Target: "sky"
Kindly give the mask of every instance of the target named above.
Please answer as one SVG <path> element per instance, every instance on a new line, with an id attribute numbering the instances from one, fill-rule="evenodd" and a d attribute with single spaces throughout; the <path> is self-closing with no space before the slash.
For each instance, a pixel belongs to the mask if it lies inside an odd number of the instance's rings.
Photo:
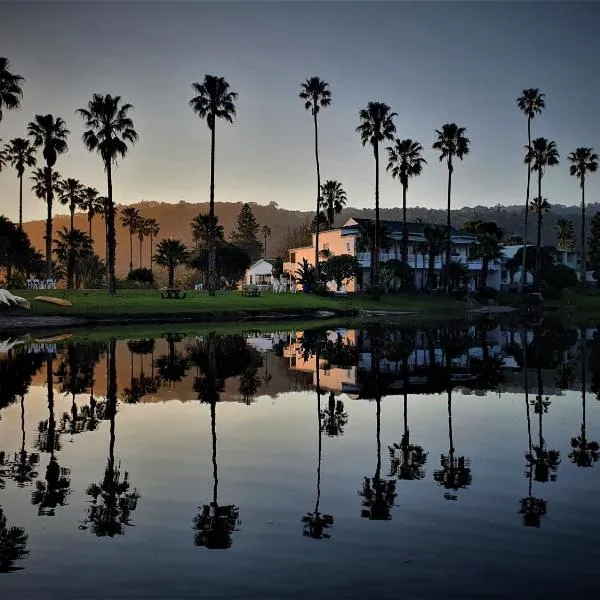
<path id="1" fill-rule="evenodd" d="M 0 3 L 0 54 L 9 58 L 13 71 L 26 77 L 21 111 L 5 111 L 0 127 L 0 139 L 23 136 L 33 115 L 50 113 L 64 118 L 70 130 L 69 152 L 58 159 L 57 170 L 65 177 L 74 177 L 105 192 L 105 177 L 99 156 L 86 151 L 81 142 L 83 123 L 74 111 L 86 105 L 94 92 L 117 94 L 134 106 L 133 119 L 140 138 L 114 174 L 114 201 L 123 205 L 140 201 L 197 202 L 209 200 L 209 129 L 189 108 L 193 82 L 201 81 L 206 73 L 224 76 L 239 95 L 235 124 L 217 123 L 216 201 L 275 203 L 285 209 L 312 210 L 316 185 L 312 120 L 298 96 L 302 80 L 315 74 L 330 84 L 333 105 L 319 114 L 321 178 L 341 181 L 352 207 L 371 207 L 374 203 L 374 163 L 372 150 L 362 147 L 357 133 L 358 111 L 371 100 L 388 103 L 396 113 L 397 135 L 421 141 L 428 162 L 421 177 L 409 183 L 408 204 L 445 208 L 447 169 L 431 148 L 435 129 L 450 121 L 466 127 L 472 150 L 453 175 L 453 207 L 523 203 L 527 171 L 522 163 L 527 122 L 514 103 L 522 88 L 539 87 L 546 95 L 546 112 L 533 120 L 533 135 L 556 140 L 562 162 L 545 175 L 543 195 L 552 203 L 572 205 L 579 201 L 577 182 L 568 175 L 567 154 L 578 146 L 600 147 L 598 110 L 600 59 L 600 3 L 590 2 L 261 2 L 30 2 Z M 0 172 L 0 211 L 13 219 L 17 217 L 18 183 L 14 170 Z M 401 205 L 401 186 L 387 175 L 382 164 L 381 207 Z M 24 219 L 44 218 L 45 206 L 26 186 Z M 600 181 L 591 178 L 586 198 L 599 202 Z"/>

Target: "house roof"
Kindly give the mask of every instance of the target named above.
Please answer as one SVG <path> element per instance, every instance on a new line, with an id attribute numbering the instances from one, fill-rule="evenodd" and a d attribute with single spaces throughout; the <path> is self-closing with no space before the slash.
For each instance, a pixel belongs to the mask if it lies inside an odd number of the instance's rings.
<path id="1" fill-rule="evenodd" d="M 380 220 L 380 225 L 386 228 L 391 235 L 396 234 L 401 235 L 403 231 L 403 221 Z M 345 229 L 358 226 L 361 227 L 366 227 L 374 223 L 374 219 L 350 218 L 343 227 Z M 406 224 L 409 235 L 424 235 L 424 229 L 427 224 L 426 223 L 408 222 Z M 475 237 L 470 234 L 452 227 L 451 232 L 451 236 L 470 238 Z"/>
<path id="2" fill-rule="evenodd" d="M 262 262 L 265 262 L 271 265 L 272 266 L 274 266 L 275 262 L 275 259 L 271 259 L 261 258 L 250 265 L 250 269 Z"/>

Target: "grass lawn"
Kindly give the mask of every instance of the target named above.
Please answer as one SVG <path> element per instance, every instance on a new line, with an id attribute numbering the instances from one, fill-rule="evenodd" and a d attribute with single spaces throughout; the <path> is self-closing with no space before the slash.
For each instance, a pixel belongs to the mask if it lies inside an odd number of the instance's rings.
<path id="1" fill-rule="evenodd" d="M 433 311 L 459 311 L 464 309 L 465 304 L 444 298 L 424 295 L 399 295 L 382 297 L 381 301 L 374 301 L 366 297 L 326 297 L 310 294 L 284 294 L 264 293 L 259 297 L 244 297 L 238 292 L 217 292 L 216 297 L 210 297 L 207 292 L 191 291 L 184 300 L 163 300 L 158 290 L 119 290 L 116 297 L 112 297 L 104 290 L 17 290 L 13 293 L 31 300 L 31 310 L 22 312 L 32 315 L 58 315 L 97 318 L 188 318 L 195 315 L 213 318 L 264 313 L 290 317 L 311 311 L 320 310 L 343 311 L 347 313 L 361 309 L 428 312 Z M 40 295 L 69 299 L 74 304 L 70 307 L 62 307 L 34 301 L 34 297 Z"/>

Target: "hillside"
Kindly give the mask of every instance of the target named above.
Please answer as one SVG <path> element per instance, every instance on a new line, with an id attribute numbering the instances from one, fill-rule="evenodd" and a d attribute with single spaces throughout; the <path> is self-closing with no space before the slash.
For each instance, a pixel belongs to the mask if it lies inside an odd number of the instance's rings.
<path id="1" fill-rule="evenodd" d="M 192 242 L 190 222 L 199 213 L 208 212 L 208 204 L 181 202 L 177 204 L 147 202 L 131 205 L 136 207 L 142 216 L 156 218 L 162 228 L 157 240 L 167 237 L 179 238 L 187 244 Z M 309 222 L 313 215 L 305 211 L 291 211 L 279 208 L 274 202 L 268 205 L 252 204 L 253 209 L 259 224 L 271 226 L 272 235 L 268 242 L 268 249 L 275 249 L 287 230 Z M 495 221 L 509 233 L 523 234 L 523 207 L 514 205 L 497 207 L 466 207 L 452 211 L 453 224 L 459 226 L 467 220 L 478 219 Z M 580 212 L 578 207 L 553 205 L 551 213 L 544 215 L 543 232 L 543 243 L 555 244 L 554 226 L 558 218 L 572 219 L 578 239 L 580 224 Z M 117 272 L 122 276 L 127 272 L 129 263 L 129 233 L 117 223 Z M 216 203 L 216 212 L 227 236 L 234 229 L 237 216 L 241 208 L 242 203 Z M 446 217 L 445 211 L 418 207 L 408 208 L 408 220 L 421 218 L 426 222 L 444 224 Z M 44 220 L 24 223 L 24 228 L 37 248 L 43 251 Z M 97 217 L 94 221 L 93 234 L 98 254 L 104 257 L 104 222 Z M 336 224 L 343 224 L 350 216 L 373 217 L 372 209 L 347 208 L 336 218 Z M 381 209 L 381 219 L 402 220 L 402 208 Z M 147 239 L 143 241 L 142 256 L 144 266 L 148 266 L 151 242 Z M 68 225 L 69 219 L 65 214 L 54 218 L 54 231 Z M 87 231 L 87 218 L 83 213 L 75 216 L 75 226 Z M 600 204 L 590 204 L 588 208 L 588 225 L 593 215 L 600 210 Z M 530 240 L 535 240 L 535 214 L 530 214 Z M 139 265 L 139 242 L 134 238 L 134 267 Z"/>

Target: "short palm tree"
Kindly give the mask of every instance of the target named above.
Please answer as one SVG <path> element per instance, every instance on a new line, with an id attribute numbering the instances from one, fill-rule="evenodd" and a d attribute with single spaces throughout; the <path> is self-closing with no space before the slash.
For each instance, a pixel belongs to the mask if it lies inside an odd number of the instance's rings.
<path id="1" fill-rule="evenodd" d="M 586 280 L 586 261 L 585 238 L 585 182 L 587 173 L 595 173 L 598 169 L 598 163 L 599 159 L 598 154 L 594 152 L 593 148 L 581 147 L 568 154 L 568 161 L 571 163 L 569 169 L 570 175 L 576 177 L 579 181 L 581 192 L 581 212 L 582 216 L 581 231 L 581 265 L 580 284 L 584 287 Z"/>
<path id="2" fill-rule="evenodd" d="M 523 89 L 521 94 L 516 101 L 518 108 L 524 113 L 527 118 L 527 131 L 528 139 L 527 150 L 531 149 L 531 122 L 536 114 L 540 114 L 545 107 L 545 94 L 541 93 L 538 88 L 531 88 L 527 89 Z M 528 241 L 528 221 L 531 173 L 531 164 L 527 163 L 527 181 L 524 228 L 523 247 L 523 261 L 521 273 L 520 291 L 522 291 L 526 281 L 526 270 L 525 266 L 526 248 Z"/>
<path id="3" fill-rule="evenodd" d="M 147 234 L 150 239 L 150 269 L 152 272 L 153 260 L 153 242 L 155 237 L 159 234 L 160 230 L 160 226 L 158 222 L 155 218 L 147 218 Z"/>
<path id="4" fill-rule="evenodd" d="M 68 150 L 67 139 L 69 132 L 63 119 L 49 115 L 36 115 L 33 121 L 28 124 L 28 134 L 32 139 L 32 143 L 35 148 L 43 147 L 43 157 L 46 163 L 46 168 L 44 172 L 46 180 L 46 193 L 47 213 L 45 239 L 46 267 L 48 278 L 52 273 L 52 213 L 54 192 L 53 175 L 53 169 L 59 155 L 64 153 Z"/>
<path id="5" fill-rule="evenodd" d="M 561 218 L 556 221 L 555 230 L 558 248 L 561 250 L 574 250 L 575 246 L 575 239 L 573 222 L 567 219 Z"/>
<path id="6" fill-rule="evenodd" d="M 61 181 L 59 184 L 58 198 L 61 204 L 69 207 L 70 219 L 70 229 L 74 230 L 74 216 L 76 208 L 80 206 L 83 198 L 83 186 L 78 179 L 68 178 Z"/>
<path id="7" fill-rule="evenodd" d="M 315 271 L 317 282 L 319 279 L 319 232 L 320 224 L 319 217 L 321 205 L 321 186 L 319 157 L 318 136 L 318 114 L 321 108 L 329 107 L 331 103 L 331 92 L 329 88 L 329 84 L 318 77 L 314 76 L 307 79 L 302 83 L 299 98 L 305 101 L 304 106 L 307 111 L 310 111 L 313 117 L 314 129 L 314 137 L 315 155 L 317 179 L 317 193 L 315 223 Z"/>
<path id="8" fill-rule="evenodd" d="M 90 152 L 97 151 L 101 156 L 107 176 L 107 196 L 108 200 L 105 216 L 107 228 L 108 268 L 108 285 L 111 296 L 116 294 L 115 258 L 116 252 L 116 233 L 114 219 L 115 213 L 114 208 L 112 184 L 112 167 L 119 157 L 124 157 L 128 150 L 128 144 L 132 145 L 138 140 L 138 135 L 134 128 L 133 122 L 129 114 L 133 107 L 127 103 L 122 103 L 120 96 L 94 94 L 87 107 L 78 109 L 77 112 L 83 119 L 87 128 L 82 137 L 84 145 Z"/>
<path id="9" fill-rule="evenodd" d="M 346 193 L 341 183 L 335 180 L 328 180 L 321 186 L 321 208 L 324 209 L 327 219 L 327 224 L 330 229 L 333 228 L 334 219 L 336 214 L 340 214 L 346 205 L 347 199 Z"/>
<path id="10" fill-rule="evenodd" d="M 539 281 L 540 260 L 542 231 L 543 214 L 550 211 L 550 205 L 546 198 L 536 197 L 532 200 L 530 207 L 530 211 L 537 214 L 537 231 L 536 254 L 536 281 Z"/>
<path id="11" fill-rule="evenodd" d="M 121 211 L 121 225 L 129 231 L 130 247 L 130 259 L 129 270 L 133 271 L 133 235 L 135 234 L 140 218 L 139 211 L 134 207 L 129 206 L 123 208 Z"/>
<path id="12" fill-rule="evenodd" d="M 36 162 L 35 149 L 27 139 L 21 138 L 14 138 L 6 145 L 4 153 L 6 161 L 15 168 L 19 182 L 19 228 L 22 229 L 23 203 L 23 177 L 26 167 L 36 167 Z"/>
<path id="13" fill-rule="evenodd" d="M 0 57 L 0 122 L 2 121 L 3 109 L 13 110 L 20 108 L 20 104 L 23 94 L 21 85 L 24 80 L 22 76 L 10 72 L 10 63 L 6 57 Z"/>
<path id="14" fill-rule="evenodd" d="M 92 233 L 92 226 L 93 220 L 96 215 L 102 214 L 103 208 L 102 200 L 97 189 L 89 186 L 82 190 L 82 197 L 80 205 L 81 209 L 87 213 L 88 225 L 88 234 L 90 238 L 93 238 Z"/>
<path id="15" fill-rule="evenodd" d="M 482 289 L 486 287 L 489 270 L 489 263 L 500 260 L 502 256 L 502 230 L 495 231 L 481 231 L 477 234 L 475 242 L 470 246 L 470 258 L 482 261 L 480 288 Z"/>
<path id="16" fill-rule="evenodd" d="M 158 265 L 168 268 L 168 288 L 174 288 L 174 275 L 176 267 L 186 262 L 188 257 L 187 249 L 181 240 L 173 239 L 163 239 L 158 245 L 154 259 Z"/>
<path id="17" fill-rule="evenodd" d="M 427 224 L 424 228 L 425 245 L 427 249 L 428 261 L 427 286 L 430 289 L 435 289 L 436 285 L 434 276 L 435 258 L 442 255 L 445 245 L 447 233 L 441 226 L 437 225 Z"/>
<path id="18" fill-rule="evenodd" d="M 217 244 L 225 239 L 224 229 L 221 224 L 220 226 L 218 217 L 211 217 L 211 215 L 206 212 L 195 217 L 192 221 L 192 236 L 195 244 L 199 247 L 205 249 L 209 248 L 214 239 Z"/>
<path id="19" fill-rule="evenodd" d="M 421 175 L 423 166 L 427 162 L 421 155 L 423 148 L 418 142 L 408 139 L 396 139 L 394 145 L 387 148 L 389 158 L 387 170 L 390 171 L 392 176 L 400 181 L 403 191 L 403 228 L 402 251 L 402 262 L 408 263 L 408 233 L 406 225 L 406 212 L 407 208 L 406 203 L 409 178 Z"/>
<path id="20" fill-rule="evenodd" d="M 263 254 L 266 259 L 267 256 L 267 240 L 271 235 L 272 232 L 270 226 L 266 225 L 263 225 L 261 229 L 262 235 L 263 233 L 264 241 Z"/>
<path id="21" fill-rule="evenodd" d="M 82 231 L 78 229 L 68 229 L 64 226 L 58 233 L 55 242 L 55 253 L 57 258 L 57 262 L 64 270 L 66 274 L 66 279 L 67 289 L 75 289 L 76 274 L 81 270 L 81 263 L 93 253 L 92 246 L 92 240 Z"/>
<path id="22" fill-rule="evenodd" d="M 392 140 L 396 129 L 393 119 L 397 114 L 391 111 L 390 107 L 386 104 L 378 102 L 369 102 L 367 106 L 359 111 L 360 124 L 356 129 L 360 136 L 363 147 L 369 143 L 373 149 L 375 161 L 375 228 L 374 243 L 371 249 L 371 285 L 373 289 L 378 285 L 379 273 L 379 251 L 380 247 L 378 235 L 380 218 L 379 213 L 379 144 L 387 140 Z"/>
<path id="23" fill-rule="evenodd" d="M 462 160 L 469 151 L 470 140 L 465 136 L 466 130 L 464 127 L 459 127 L 454 123 L 449 123 L 442 126 L 441 130 L 435 130 L 435 136 L 436 138 L 433 144 L 433 149 L 439 151 L 439 157 L 440 161 L 446 160 L 448 171 L 447 202 L 447 230 L 445 266 L 449 265 L 451 258 L 451 195 L 452 175 L 454 170 L 453 161 L 454 157 Z M 449 282 L 447 277 L 445 277 L 445 288 L 448 289 Z"/>
<path id="24" fill-rule="evenodd" d="M 211 134 L 210 192 L 209 214 L 214 223 L 215 214 L 214 197 L 215 136 L 215 132 L 217 119 L 223 119 L 231 124 L 236 114 L 235 102 L 238 96 L 236 92 L 231 91 L 230 84 L 222 77 L 211 75 L 205 75 L 203 83 L 193 83 L 192 88 L 197 95 L 192 98 L 189 103 L 192 109 L 201 119 L 205 119 Z M 217 279 L 216 270 L 216 246 L 214 240 L 209 246 L 209 267 L 208 286 L 210 295 L 215 296 Z"/>

